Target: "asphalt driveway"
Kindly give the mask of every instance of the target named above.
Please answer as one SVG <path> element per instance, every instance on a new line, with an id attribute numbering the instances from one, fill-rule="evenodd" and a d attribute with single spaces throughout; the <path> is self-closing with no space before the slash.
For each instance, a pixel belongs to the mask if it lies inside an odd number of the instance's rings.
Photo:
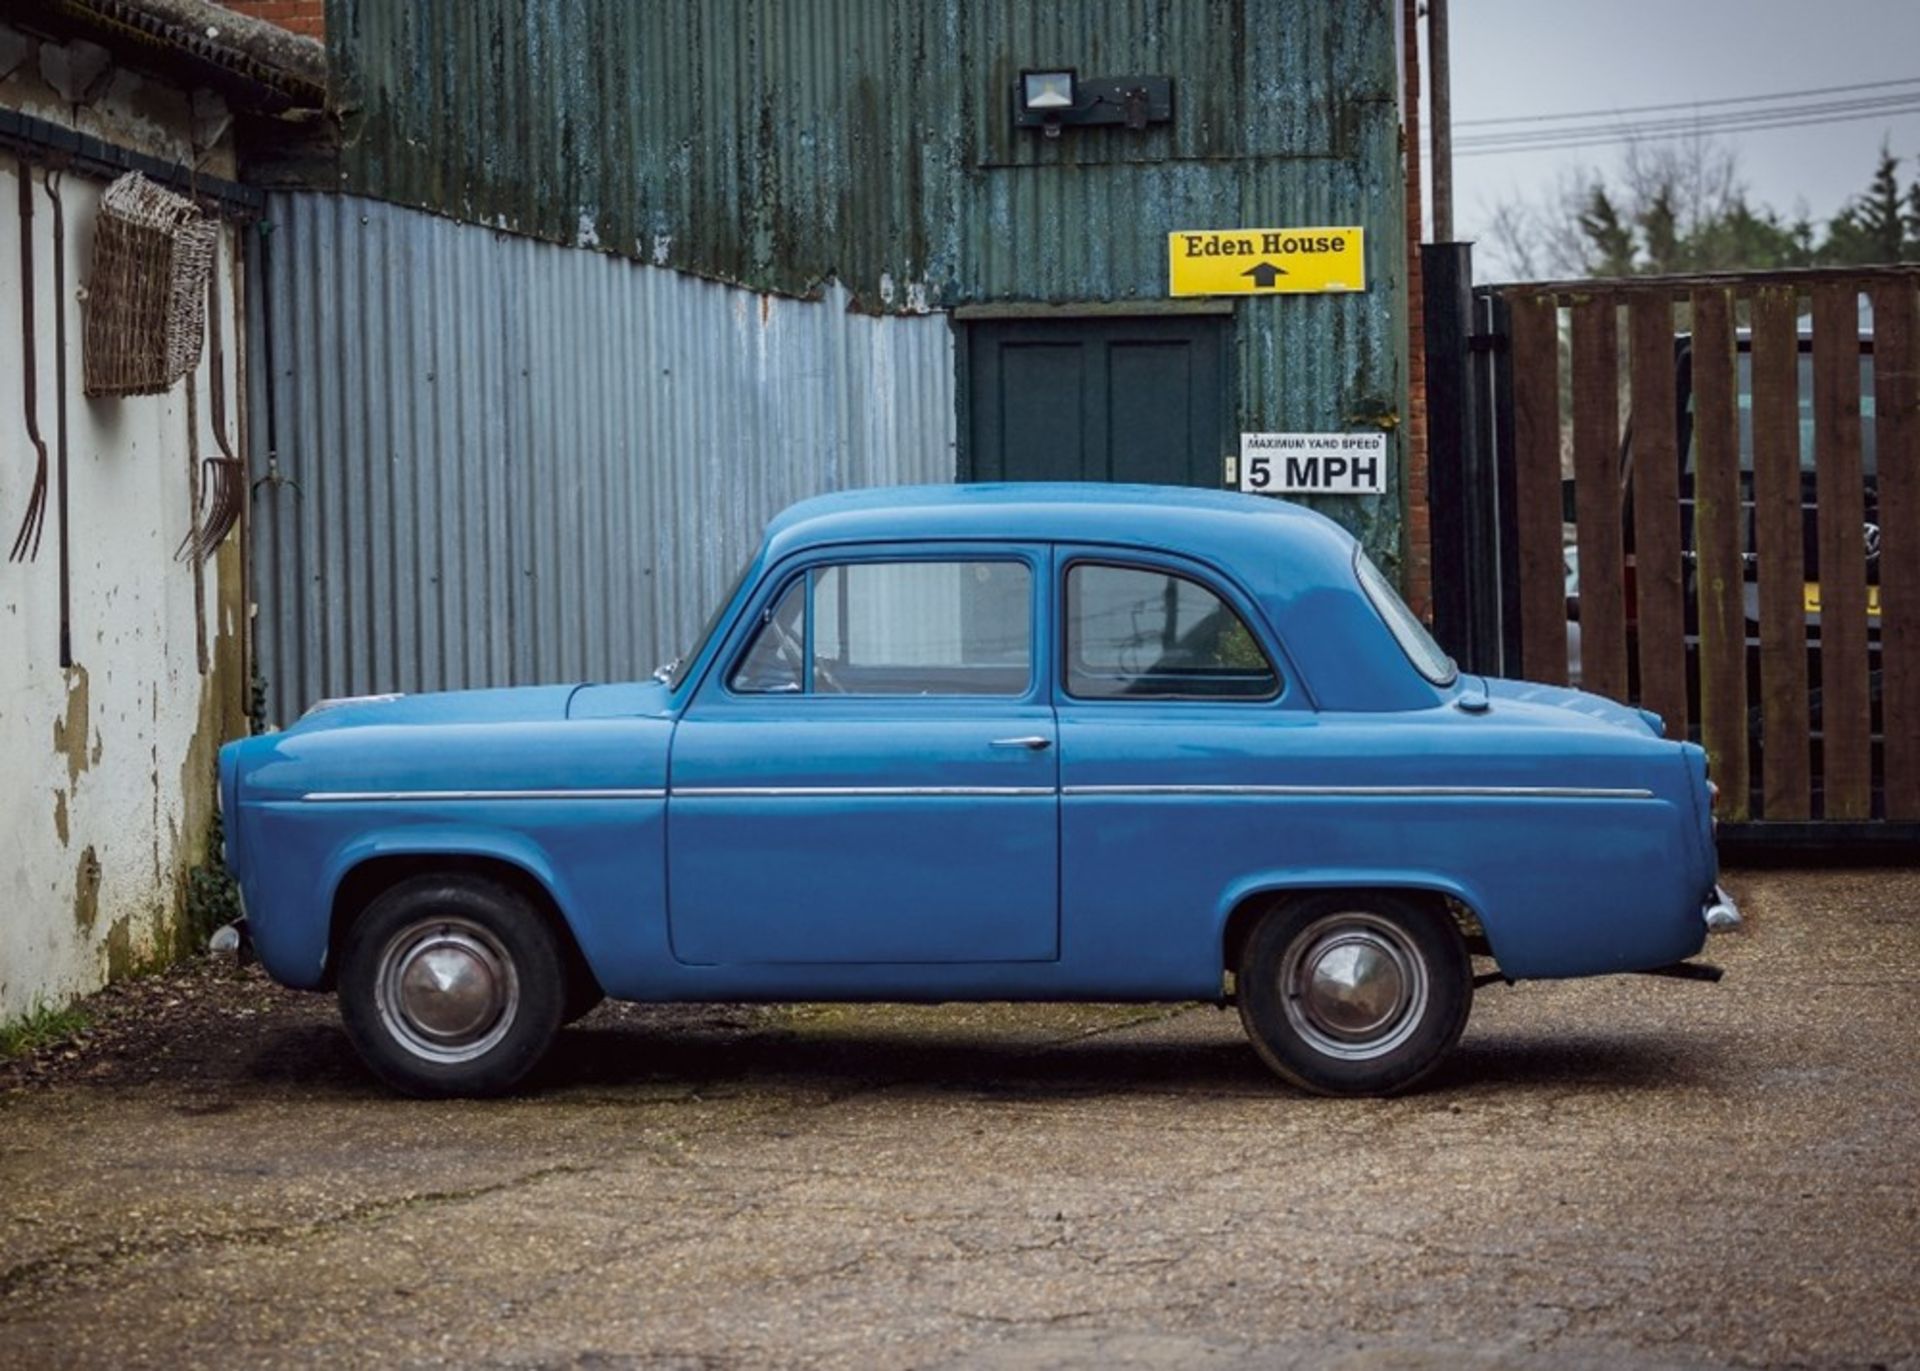
<path id="1" fill-rule="evenodd" d="M 522 1366 L 1331 1366 L 1920 1365 L 1920 871 L 1736 875 L 1750 930 L 1709 950 L 1730 973 L 1720 986 L 1629 978 L 1484 991 L 1453 1063 L 1421 1094 L 1388 1102 L 1310 1100 L 1267 1078 L 1228 1013 L 1195 1007 L 1052 1007 L 604 1009 L 568 1032 L 532 1093 L 506 1102 L 429 1104 L 388 1097 L 358 1068 L 328 1002 L 205 965 L 108 993 L 85 1042 L 0 1069 L 0 1365 L 435 1364 Z"/>

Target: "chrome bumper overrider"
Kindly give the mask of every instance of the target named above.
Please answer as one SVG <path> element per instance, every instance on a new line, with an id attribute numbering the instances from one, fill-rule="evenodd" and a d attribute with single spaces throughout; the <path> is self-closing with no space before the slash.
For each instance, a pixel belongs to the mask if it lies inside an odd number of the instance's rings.
<path id="1" fill-rule="evenodd" d="M 244 966 L 252 960 L 252 943 L 245 917 L 214 930 L 208 941 L 208 951 L 211 955 Z"/>
<path id="2" fill-rule="evenodd" d="M 1743 927 L 1743 918 L 1732 896 L 1722 887 L 1716 884 L 1710 897 L 1702 908 L 1702 918 L 1709 933 L 1731 932 Z"/>

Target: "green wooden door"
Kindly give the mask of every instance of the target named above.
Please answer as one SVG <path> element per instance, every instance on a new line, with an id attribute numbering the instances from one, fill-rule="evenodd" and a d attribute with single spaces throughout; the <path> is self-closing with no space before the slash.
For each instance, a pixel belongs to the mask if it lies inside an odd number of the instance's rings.
<path id="1" fill-rule="evenodd" d="M 960 478 L 975 481 L 1075 480 L 1220 486 L 1225 456 L 1235 449 L 1230 429 L 1229 367 L 1230 316 L 1195 316 L 973 321 L 965 325 L 964 442 Z"/>

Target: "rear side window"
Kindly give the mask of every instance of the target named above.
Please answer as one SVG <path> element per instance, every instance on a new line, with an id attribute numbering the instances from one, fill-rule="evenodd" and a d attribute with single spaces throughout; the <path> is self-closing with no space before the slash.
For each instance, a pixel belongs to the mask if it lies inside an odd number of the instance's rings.
<path id="1" fill-rule="evenodd" d="M 1079 562 L 1069 568 L 1066 579 L 1066 691 L 1077 698 L 1153 698 L 1270 699 L 1279 694 L 1280 677 L 1249 627 L 1226 601 L 1198 581 L 1159 569 Z"/>
<path id="2" fill-rule="evenodd" d="M 1457 680 L 1457 666 L 1434 640 L 1419 619 L 1405 604 L 1391 583 L 1362 550 L 1356 549 L 1354 567 L 1364 592 L 1412 664 L 1431 683 L 1445 687 Z"/>

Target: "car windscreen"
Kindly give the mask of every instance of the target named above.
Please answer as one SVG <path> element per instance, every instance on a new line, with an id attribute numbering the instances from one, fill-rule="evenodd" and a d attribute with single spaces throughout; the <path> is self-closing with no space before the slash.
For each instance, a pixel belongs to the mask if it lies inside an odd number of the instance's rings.
<path id="1" fill-rule="evenodd" d="M 1363 590 L 1415 668 L 1428 680 L 1438 686 L 1451 685 L 1457 677 L 1457 666 L 1431 636 L 1419 619 L 1406 605 L 1393 586 L 1362 549 L 1355 549 L 1355 570 Z"/>

